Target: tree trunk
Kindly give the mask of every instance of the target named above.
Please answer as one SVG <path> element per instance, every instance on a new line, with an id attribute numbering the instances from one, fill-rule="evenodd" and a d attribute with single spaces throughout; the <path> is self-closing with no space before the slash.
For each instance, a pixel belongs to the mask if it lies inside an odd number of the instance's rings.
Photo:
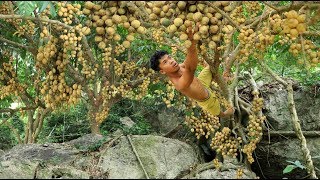
<path id="1" fill-rule="evenodd" d="M 94 119 L 91 121 L 91 133 L 94 134 L 101 134 L 100 130 L 100 126 L 101 124 Z"/>

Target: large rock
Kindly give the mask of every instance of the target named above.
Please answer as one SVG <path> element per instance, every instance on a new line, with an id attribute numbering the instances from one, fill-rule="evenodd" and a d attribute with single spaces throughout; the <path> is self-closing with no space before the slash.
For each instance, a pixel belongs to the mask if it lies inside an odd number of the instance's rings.
<path id="1" fill-rule="evenodd" d="M 279 134 L 280 135 L 273 135 L 270 139 L 266 135 L 258 145 L 256 151 L 256 161 L 253 165 L 253 170 L 258 173 L 263 172 L 260 177 L 264 176 L 267 178 L 281 178 L 285 177 L 290 178 L 302 178 L 307 175 L 306 171 L 298 168 L 294 169 L 291 173 L 285 174 L 281 173 L 290 163 L 286 161 L 294 161 L 299 160 L 304 166 L 303 156 L 299 139 L 295 136 L 288 136 Z M 268 88 L 263 93 L 265 100 L 265 106 L 264 113 L 267 117 L 268 125 L 270 131 L 291 131 L 294 135 L 293 123 L 288 109 L 287 92 L 285 88 L 280 85 L 274 85 L 267 84 Z M 296 88 L 294 92 L 294 97 L 295 105 L 300 124 L 303 131 L 320 131 L 320 94 L 316 95 L 306 91 L 304 91 L 300 88 Z M 312 157 L 319 156 L 320 142 L 320 137 L 315 136 L 311 137 L 305 136 L 310 153 Z M 312 158 L 315 167 L 320 168 L 320 158 Z M 316 170 L 318 178 L 320 176 L 320 172 Z M 256 164 L 258 160 L 259 164 Z"/>
<path id="2" fill-rule="evenodd" d="M 138 154 L 147 173 L 150 178 L 163 179 L 172 179 L 179 175 L 181 171 L 185 171 L 195 164 L 199 163 L 199 158 L 196 150 L 186 143 L 173 139 L 166 138 L 159 136 L 142 135 L 144 136 L 132 136 L 132 142 Z M 109 178 L 137 179 L 146 178 L 142 169 L 127 137 L 123 136 L 115 146 L 107 150 L 102 156 L 101 166 L 104 172 L 108 174 Z"/>
<path id="3" fill-rule="evenodd" d="M 79 151 L 72 147 L 61 144 L 55 143 L 50 143 L 48 144 L 37 144 L 17 145 L 0 157 L 0 179 L 15 179 L 52 178 L 56 177 L 63 178 L 79 178 L 90 177 L 87 173 L 80 170 L 73 169 L 68 167 L 71 164 L 78 159 Z"/>
<path id="4" fill-rule="evenodd" d="M 272 125 L 273 130 L 278 130 L 287 131 L 293 130 L 293 126 L 288 106 L 287 93 L 286 89 L 282 89 L 277 86 L 279 88 L 269 88 L 268 92 L 264 93 L 265 99 L 265 115 L 267 116 L 268 122 Z M 309 130 L 315 131 L 316 130 L 320 130 L 320 95 L 316 96 L 308 92 L 302 91 L 301 89 L 297 89 L 294 93 L 294 98 L 296 110 L 300 121 L 301 121 L 301 126 L 302 130 L 310 131 Z"/>

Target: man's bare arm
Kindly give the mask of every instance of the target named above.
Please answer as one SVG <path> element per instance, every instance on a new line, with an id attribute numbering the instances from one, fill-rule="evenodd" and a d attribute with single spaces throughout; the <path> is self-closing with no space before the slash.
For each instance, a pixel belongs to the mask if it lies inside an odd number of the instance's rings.
<path id="1" fill-rule="evenodd" d="M 179 81 L 176 86 L 177 91 L 178 90 L 182 90 L 188 87 L 189 87 L 193 80 L 195 71 L 199 60 L 198 59 L 197 47 L 196 46 L 198 41 L 193 39 L 193 35 L 191 27 L 189 27 L 188 30 L 189 31 L 188 34 L 189 39 L 192 43 L 190 47 L 187 50 L 186 60 L 184 61 L 185 71 L 179 80 Z M 198 27 L 196 27 L 195 29 L 195 33 L 197 31 Z"/>
<path id="2" fill-rule="evenodd" d="M 191 46 L 187 49 L 187 53 L 186 58 L 184 62 L 185 65 L 187 69 L 189 69 L 192 74 L 194 74 L 195 71 L 199 60 L 198 57 L 197 49 L 196 44 L 197 46 L 198 41 L 193 39 L 193 34 L 192 29 L 190 26 L 188 29 L 188 35 L 189 39 L 191 42 Z M 198 29 L 198 27 L 195 27 L 195 33 Z M 197 26 L 199 26 L 198 24 Z"/>

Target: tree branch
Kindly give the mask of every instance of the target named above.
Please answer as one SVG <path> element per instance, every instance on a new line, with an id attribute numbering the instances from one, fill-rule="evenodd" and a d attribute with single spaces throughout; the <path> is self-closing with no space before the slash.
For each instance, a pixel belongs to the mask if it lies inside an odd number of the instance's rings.
<path id="1" fill-rule="evenodd" d="M 16 42 L 14 42 L 4 38 L 5 37 L 0 36 L 0 41 L 2 41 L 6 43 L 10 44 L 17 47 L 25 49 L 33 53 L 34 51 L 35 53 L 35 49 L 29 46 L 23 45 Z"/>
<path id="2" fill-rule="evenodd" d="M 228 15 L 222 10 L 216 6 L 212 4 L 212 3 L 208 1 L 204 1 L 204 3 L 208 5 L 209 6 L 210 6 L 215 10 L 220 13 L 230 22 L 232 26 L 236 27 L 238 31 L 239 30 L 240 32 L 240 28 L 239 25 L 232 20 L 229 15 Z"/>
<path id="3" fill-rule="evenodd" d="M 37 106 L 31 106 L 29 107 L 23 107 L 14 109 L 8 108 L 0 109 L 0 113 L 2 113 L 9 112 L 13 114 L 14 113 L 20 111 L 30 110 L 34 110 L 37 109 Z"/>

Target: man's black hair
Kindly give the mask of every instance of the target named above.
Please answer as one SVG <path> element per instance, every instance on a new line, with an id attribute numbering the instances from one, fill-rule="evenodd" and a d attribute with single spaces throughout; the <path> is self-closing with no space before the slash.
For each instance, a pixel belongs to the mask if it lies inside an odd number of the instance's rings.
<path id="1" fill-rule="evenodd" d="M 168 54 L 168 52 L 164 50 L 158 50 L 160 51 L 156 51 L 150 59 L 151 68 L 156 71 L 159 71 L 160 70 L 159 65 L 160 62 L 159 61 L 164 55 Z"/>

